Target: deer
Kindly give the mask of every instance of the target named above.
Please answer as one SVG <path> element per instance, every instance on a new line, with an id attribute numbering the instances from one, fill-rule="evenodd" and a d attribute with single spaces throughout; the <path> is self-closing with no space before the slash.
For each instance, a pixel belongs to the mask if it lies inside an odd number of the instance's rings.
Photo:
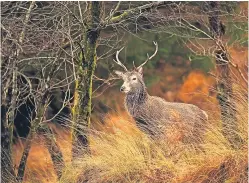
<path id="1" fill-rule="evenodd" d="M 119 59 L 119 54 L 124 47 L 116 52 L 116 61 L 114 58 L 113 61 L 124 69 L 124 71 L 120 71 L 116 70 L 114 72 L 118 77 L 118 79 L 122 79 L 123 83 L 120 89 L 121 92 L 125 93 L 125 108 L 130 116 L 135 120 L 136 124 L 140 130 L 153 139 L 162 138 L 164 133 L 173 125 L 178 129 L 183 131 L 182 142 L 193 143 L 199 143 L 202 141 L 205 130 L 205 126 L 207 122 L 208 118 L 207 113 L 198 107 L 192 104 L 181 103 L 175 102 L 168 102 L 164 99 L 156 96 L 151 96 L 147 91 L 143 77 L 143 66 L 149 61 L 157 54 L 158 48 L 158 44 L 155 42 L 153 42 L 156 48 L 154 54 L 150 56 L 147 52 L 147 58 L 140 66 L 136 67 L 133 60 L 133 70 L 128 70 L 125 66 Z"/>

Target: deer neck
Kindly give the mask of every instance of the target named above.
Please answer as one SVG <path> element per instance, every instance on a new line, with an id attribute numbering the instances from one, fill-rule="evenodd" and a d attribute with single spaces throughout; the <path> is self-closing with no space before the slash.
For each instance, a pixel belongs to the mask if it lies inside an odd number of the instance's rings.
<path id="1" fill-rule="evenodd" d="M 131 116 L 136 117 L 134 116 L 138 116 L 137 115 L 140 110 L 140 108 L 145 102 L 146 104 L 146 102 L 148 98 L 148 94 L 145 88 L 143 88 L 143 89 L 133 93 L 129 93 L 126 95 L 125 104 L 126 102 L 126 107 Z"/>

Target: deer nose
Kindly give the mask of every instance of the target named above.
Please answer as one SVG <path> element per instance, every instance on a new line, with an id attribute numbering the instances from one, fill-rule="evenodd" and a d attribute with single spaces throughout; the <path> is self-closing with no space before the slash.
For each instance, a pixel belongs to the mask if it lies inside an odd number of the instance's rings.
<path id="1" fill-rule="evenodd" d="M 121 92 L 125 90 L 125 87 L 123 85 L 120 89 Z"/>

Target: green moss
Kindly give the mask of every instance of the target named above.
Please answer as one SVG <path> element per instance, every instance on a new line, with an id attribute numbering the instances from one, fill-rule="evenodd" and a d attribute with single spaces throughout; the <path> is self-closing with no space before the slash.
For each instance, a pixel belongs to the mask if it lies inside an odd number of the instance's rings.
<path id="1" fill-rule="evenodd" d="M 111 21 L 112 22 L 116 22 L 125 17 L 129 15 L 129 12 L 125 11 L 125 12 L 119 15 L 112 18 Z"/>

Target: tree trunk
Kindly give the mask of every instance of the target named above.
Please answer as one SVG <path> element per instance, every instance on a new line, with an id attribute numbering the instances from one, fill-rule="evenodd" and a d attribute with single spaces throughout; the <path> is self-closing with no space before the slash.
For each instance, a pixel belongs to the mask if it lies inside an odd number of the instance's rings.
<path id="1" fill-rule="evenodd" d="M 2 157 L 1 161 L 2 165 L 7 167 L 2 171 L 2 179 L 10 181 L 8 178 L 11 179 L 15 176 L 13 168 L 12 153 L 12 146 L 13 136 L 14 122 L 16 110 L 17 102 L 18 89 L 17 86 L 17 67 L 16 65 L 17 59 L 15 58 L 8 61 L 11 62 L 12 72 L 10 72 L 10 79 L 8 79 L 4 93 L 4 97 L 1 101 L 3 102 L 2 106 L 5 110 L 5 114 L 2 118 L 1 140 L 2 140 L 1 146 L 2 150 Z M 12 86 L 7 86 L 10 84 Z"/>
<path id="2" fill-rule="evenodd" d="M 63 155 L 56 141 L 53 131 L 50 127 L 46 125 L 45 134 L 43 135 L 45 135 L 47 147 L 51 157 L 53 163 L 54 169 L 57 175 L 59 181 L 62 175 L 62 171 L 65 166 L 63 158 Z"/>
<path id="3" fill-rule="evenodd" d="M 31 147 L 31 143 L 35 132 L 33 131 L 35 130 L 31 129 L 26 140 L 23 153 L 22 152 L 22 156 L 19 164 L 18 170 L 17 177 L 18 182 L 22 182 L 24 177 L 25 170 L 28 157 Z"/>
<path id="4" fill-rule="evenodd" d="M 15 176 L 12 159 L 12 137 L 10 128 L 9 123 L 9 119 L 10 99 L 10 95 L 11 95 L 9 87 L 4 87 L 6 88 L 2 88 L 2 93 L 1 100 L 2 104 L 1 105 L 1 166 L 6 168 L 1 168 L 1 179 L 5 182 L 11 181 Z M 11 79 L 11 77 L 7 79 L 6 83 L 3 83 L 3 86 L 9 86 Z M 2 67 L 1 66 L 1 71 L 6 68 Z"/>
<path id="5" fill-rule="evenodd" d="M 219 19 L 219 2 L 208 2 L 209 18 L 210 29 L 215 40 L 217 45 L 217 49 L 215 52 L 216 63 L 217 79 L 217 98 L 219 102 L 221 112 L 222 128 L 222 132 L 226 139 L 230 142 L 232 147 L 238 147 L 239 143 L 241 139 L 238 134 L 238 128 L 236 116 L 236 107 L 233 98 L 233 92 L 232 83 L 233 83 L 230 71 L 229 65 L 229 61 L 226 48 L 222 43 L 222 37 L 225 33 L 225 27 Z"/>
<path id="6" fill-rule="evenodd" d="M 72 112 L 74 122 L 73 141 L 73 157 L 77 156 L 77 148 L 82 152 L 84 147 L 89 152 L 88 135 L 88 130 L 90 123 L 91 108 L 92 90 L 92 82 L 97 60 L 96 55 L 97 41 L 99 37 L 99 27 L 100 20 L 101 2 L 95 1 L 91 1 L 93 2 L 89 2 L 88 13 L 88 19 L 86 23 L 87 27 L 85 31 L 84 49 L 84 53 L 82 53 L 81 63 L 78 64 L 76 85 L 75 89 L 74 100 L 74 106 Z"/>
<path id="7" fill-rule="evenodd" d="M 37 97 L 36 108 L 38 112 L 35 118 L 31 123 L 30 131 L 26 140 L 24 150 L 19 164 L 17 176 L 17 180 L 20 182 L 22 182 L 24 177 L 26 165 L 29 154 L 31 147 L 32 140 L 36 132 L 39 127 L 40 123 L 42 122 L 44 117 L 44 113 L 46 109 L 46 104 L 47 96 L 48 95 L 44 94 L 45 95 L 38 98 Z M 41 93 L 46 93 L 44 92 L 43 92 Z"/>
<path id="8" fill-rule="evenodd" d="M 4 182 L 14 182 L 15 176 L 15 175 L 12 162 L 11 151 L 12 146 L 10 145 L 12 140 L 11 137 L 8 126 L 6 126 L 5 122 L 7 121 L 6 116 L 2 116 L 1 117 L 1 156 L 1 180 Z M 3 105 L 1 111 L 2 115 L 3 115 L 4 110 L 2 110 L 4 107 Z"/>
<path id="9" fill-rule="evenodd" d="M 1 99 L 2 103 L 3 101 L 2 107 L 5 108 L 5 115 L 1 123 L 2 123 L 1 138 L 2 141 L 1 146 L 1 155 L 2 155 L 1 159 L 1 163 L 2 167 L 4 167 L 1 172 L 2 173 L 1 177 L 4 183 L 5 182 L 14 182 L 16 179 L 15 174 L 13 169 L 12 154 L 12 148 L 13 134 L 15 114 L 17 109 L 18 92 L 17 81 L 17 64 L 19 55 L 21 51 L 20 46 L 22 45 L 24 38 L 27 23 L 28 23 L 30 17 L 31 11 L 35 4 L 35 1 L 32 1 L 29 7 L 25 16 L 24 23 L 24 27 L 23 25 L 22 30 L 19 37 L 18 42 L 19 45 L 16 50 L 14 49 L 12 53 L 12 59 L 7 61 L 11 62 L 9 63 L 12 67 L 9 75 L 10 79 L 7 79 L 7 82 L 5 86 L 4 86 L 6 91 L 4 91 L 4 99 Z M 8 102 L 8 98 L 9 96 L 10 100 Z M 9 83 L 11 83 L 11 86 L 9 86 Z M 2 67 L 1 70 L 3 69 Z"/>

